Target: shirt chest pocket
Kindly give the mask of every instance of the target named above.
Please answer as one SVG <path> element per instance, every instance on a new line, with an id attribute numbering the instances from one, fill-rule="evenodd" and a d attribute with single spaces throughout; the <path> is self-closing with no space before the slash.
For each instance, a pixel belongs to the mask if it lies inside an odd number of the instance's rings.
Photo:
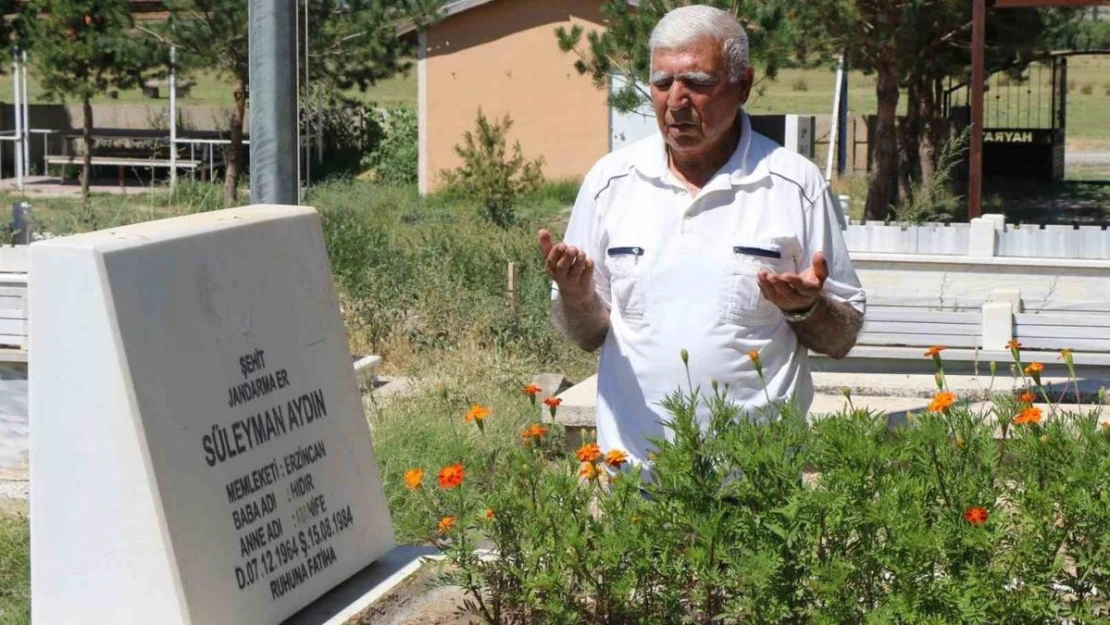
<path id="1" fill-rule="evenodd" d="M 730 246 L 729 270 L 724 272 L 724 283 L 722 287 L 726 296 L 721 298 L 720 322 L 728 324 L 739 325 L 754 325 L 776 321 L 781 314 L 777 306 L 763 296 L 758 285 L 758 276 L 761 271 L 778 274 L 797 271 L 798 244 L 791 236 L 753 241 L 742 241 Z"/>
<path id="2" fill-rule="evenodd" d="M 645 250 L 638 246 L 615 246 L 607 249 L 605 262 L 610 278 L 611 299 L 613 306 L 624 320 L 642 321 L 644 317 L 645 284 L 645 275 L 643 258 Z"/>

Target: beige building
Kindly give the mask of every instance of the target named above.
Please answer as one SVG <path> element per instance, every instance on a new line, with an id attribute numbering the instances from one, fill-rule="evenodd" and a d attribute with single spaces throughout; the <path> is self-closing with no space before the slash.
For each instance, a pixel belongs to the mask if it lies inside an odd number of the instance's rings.
<path id="1" fill-rule="evenodd" d="M 595 88 L 588 76 L 579 75 L 573 66 L 575 55 L 560 51 L 555 34 L 556 28 L 580 25 L 587 31 L 604 29 L 599 0 L 460 0 L 445 6 L 443 18 L 424 32 L 402 29 L 402 34 L 418 36 L 419 187 L 422 193 L 435 190 L 441 185 L 440 172 L 461 164 L 454 150 L 466 131 L 473 129 L 479 108 L 491 121 L 508 114 L 513 122 L 509 140 L 520 142 L 525 158 L 544 157 L 544 175 L 550 179 L 582 178 L 595 161 L 610 150 L 610 113 L 606 91 Z"/>

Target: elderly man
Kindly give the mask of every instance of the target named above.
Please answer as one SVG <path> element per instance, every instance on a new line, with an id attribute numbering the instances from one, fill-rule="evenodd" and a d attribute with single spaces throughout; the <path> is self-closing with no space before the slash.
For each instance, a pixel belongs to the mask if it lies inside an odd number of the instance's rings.
<path id="1" fill-rule="evenodd" d="M 547 230 L 539 231 L 539 242 L 553 286 L 553 317 L 557 326 L 585 350 L 602 349 L 598 382 L 597 428 L 602 449 L 623 449 L 638 465 L 647 461 L 651 438 L 664 438 L 668 418 L 658 402 L 686 382 L 680 350 L 688 349 L 690 372 L 695 385 L 728 384 L 730 399 L 749 411 L 771 402 L 795 401 L 806 411 L 813 398 L 807 348 L 840 359 L 850 350 L 862 325 L 866 298 L 849 259 L 839 225 L 839 213 L 828 186 L 813 163 L 754 132 L 741 108 L 749 96 L 753 80 L 745 31 L 732 15 L 714 8 L 694 5 L 673 10 L 661 19 L 651 35 L 650 91 L 660 133 L 602 158 L 584 178 L 564 241 L 554 245 Z M 758 353 L 766 381 L 766 394 L 749 354 Z"/>

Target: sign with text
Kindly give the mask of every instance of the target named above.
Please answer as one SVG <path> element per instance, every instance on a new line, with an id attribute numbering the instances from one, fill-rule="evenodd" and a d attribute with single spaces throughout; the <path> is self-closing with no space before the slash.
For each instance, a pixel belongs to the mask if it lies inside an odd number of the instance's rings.
<path id="1" fill-rule="evenodd" d="M 31 247 L 31 346 L 35 363 L 30 372 L 32 507 L 32 616 L 36 623 L 279 623 L 392 548 L 393 536 L 316 212 L 309 208 L 256 206 L 178 218 L 37 243 Z"/>

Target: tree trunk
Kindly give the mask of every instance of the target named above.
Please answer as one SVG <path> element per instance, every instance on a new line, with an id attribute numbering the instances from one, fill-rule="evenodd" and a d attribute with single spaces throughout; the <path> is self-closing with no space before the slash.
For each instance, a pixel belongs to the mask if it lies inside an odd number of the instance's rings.
<path id="1" fill-rule="evenodd" d="M 226 207 L 234 206 L 237 202 L 237 187 L 242 167 L 242 151 L 243 129 L 247 97 L 246 86 L 246 77 L 239 75 L 235 77 L 234 90 L 234 106 L 230 128 L 230 144 L 228 150 L 224 190 L 224 203 Z"/>
<path id="2" fill-rule="evenodd" d="M 868 192 L 865 210 L 865 218 L 871 220 L 885 220 L 889 213 L 893 192 L 896 188 L 898 157 L 897 149 L 896 116 L 899 98 L 897 67 L 893 62 L 886 62 L 877 68 L 876 96 L 878 101 L 877 110 L 877 122 L 874 136 L 873 157 L 872 167 L 868 184 Z M 885 58 L 894 58 L 892 53 Z"/>
<path id="3" fill-rule="evenodd" d="M 907 87 L 907 114 L 903 123 L 899 124 L 898 132 L 899 176 L 898 175 L 900 196 L 904 202 L 912 201 L 915 193 L 914 183 L 916 174 L 919 169 L 918 154 L 922 127 L 921 116 L 921 81 L 914 75 L 910 80 Z M 922 187 L 918 187 L 915 191 L 921 191 Z"/>
<path id="4" fill-rule="evenodd" d="M 939 154 L 939 147 L 943 141 L 944 127 L 943 113 L 940 104 L 940 98 L 943 82 L 938 79 L 921 93 L 921 115 L 922 129 L 918 151 L 919 155 L 921 182 L 923 186 L 931 182 L 936 173 Z"/>
<path id="5" fill-rule="evenodd" d="M 89 96 L 85 95 L 83 99 L 83 130 L 82 134 L 84 149 L 81 183 L 82 202 L 86 213 L 91 210 L 90 187 L 91 164 L 94 142 L 92 137 L 93 121 L 93 113 Z"/>

